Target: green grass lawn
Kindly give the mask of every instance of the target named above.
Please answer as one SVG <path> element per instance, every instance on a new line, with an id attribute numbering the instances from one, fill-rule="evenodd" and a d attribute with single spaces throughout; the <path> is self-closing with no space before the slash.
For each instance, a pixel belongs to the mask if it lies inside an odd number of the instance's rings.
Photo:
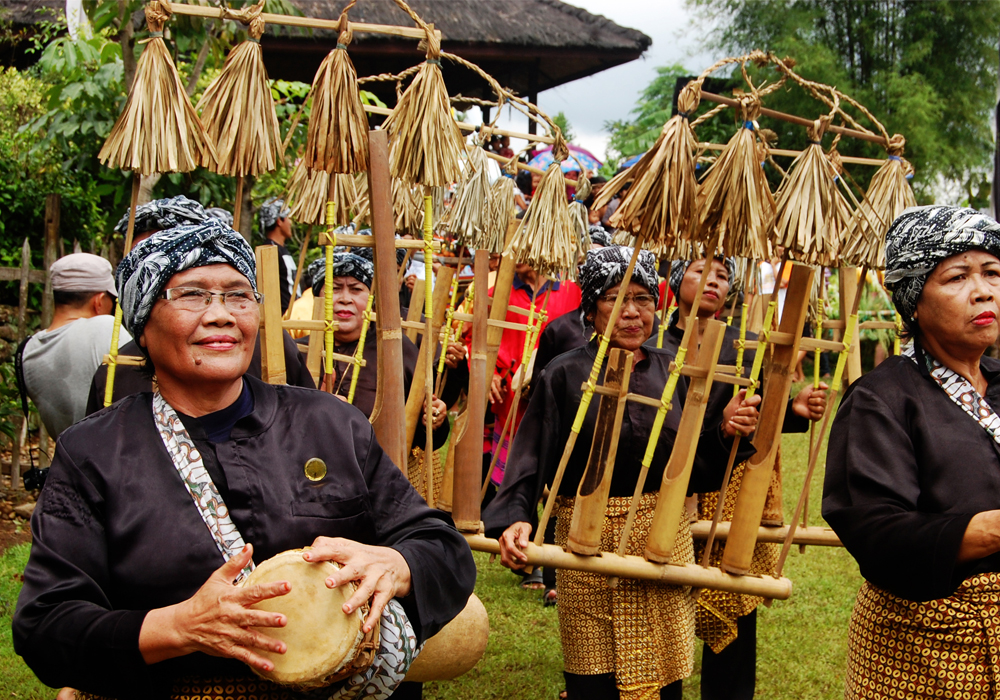
<path id="1" fill-rule="evenodd" d="M 861 579 L 853 559 L 842 549 L 809 547 L 803 555 L 794 547 L 783 572 L 793 581 L 792 598 L 760 609 L 758 625 L 758 696 L 775 700 L 842 698 L 848 621 Z M 423 695 L 428 700 L 555 700 L 562 687 L 561 662 L 556 608 L 542 608 L 540 591 L 521 591 L 518 578 L 477 552 L 479 575 L 476 590 L 490 615 L 491 635 L 485 656 L 472 671 L 456 681 L 428 684 Z M 39 684 L 11 648 L 10 621 L 29 547 L 22 545 L 7 552 L 0 560 L 0 610 L 3 632 L 0 642 L 0 698 L 54 698 L 54 692 Z M 792 514 L 806 471 L 808 434 L 785 436 L 783 441 L 784 505 L 787 519 Z M 811 524 L 818 525 L 822 477 L 822 464 L 812 485 Z M 696 661 L 695 674 L 685 682 L 685 699 L 699 698 L 700 663 Z"/>

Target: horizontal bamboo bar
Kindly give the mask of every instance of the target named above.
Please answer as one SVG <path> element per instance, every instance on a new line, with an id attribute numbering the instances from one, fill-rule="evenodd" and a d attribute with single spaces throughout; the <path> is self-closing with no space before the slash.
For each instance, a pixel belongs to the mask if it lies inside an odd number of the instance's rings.
<path id="1" fill-rule="evenodd" d="M 734 365 L 716 365 L 716 374 L 728 374 L 742 376 L 746 373 L 746 368 L 741 367 L 737 367 Z"/>
<path id="2" fill-rule="evenodd" d="M 793 544 L 838 547 L 843 546 L 833 529 L 822 527 L 804 527 L 798 526 L 793 539 Z M 767 543 L 783 543 L 790 526 L 774 527 L 768 527 L 760 526 L 756 542 Z M 709 519 L 691 523 L 691 530 L 693 538 L 697 540 L 707 539 L 712 523 Z M 731 524 L 727 522 L 720 522 L 716 532 L 716 540 L 725 540 L 728 536 Z"/>
<path id="3" fill-rule="evenodd" d="M 885 139 L 880 135 L 868 133 L 844 127 L 829 125 L 826 131 L 879 144 L 883 146 L 888 146 Z M 766 116 L 802 126 L 813 127 L 813 120 L 765 108 L 761 108 L 760 112 L 762 116 Z M 740 103 L 734 99 L 707 92 L 701 92 L 701 98 L 707 101 L 732 107 L 738 107 Z"/>
<path id="4" fill-rule="evenodd" d="M 806 337 L 802 337 L 799 344 L 800 350 L 813 351 L 818 350 L 822 351 L 841 352 L 844 350 L 843 343 L 835 341 L 829 341 Z M 772 331 L 767 342 L 778 345 L 788 345 L 792 343 L 793 337 L 791 333 L 775 331 Z M 755 340 L 746 340 L 745 345 L 746 349 L 751 349 L 755 350 L 758 346 L 759 342 Z M 893 329 L 896 326 L 892 324 Z"/>
<path id="5" fill-rule="evenodd" d="M 272 24 L 335 31 L 339 30 L 339 19 L 334 20 L 267 13 L 261 13 L 260 18 L 267 24 Z M 420 28 L 352 22 L 348 22 L 350 30 L 356 34 L 362 32 L 422 40 L 426 37 L 426 32 Z M 222 8 L 186 4 L 174 2 L 170 4 L 173 13 L 177 14 L 207 18 L 213 18 L 224 19 L 224 14 Z M 442 38 L 440 30 L 435 30 L 438 40 Z"/>
<path id="6" fill-rule="evenodd" d="M 326 327 L 326 322 L 322 320 L 292 319 L 282 321 L 282 328 L 285 330 L 308 331 L 325 331 Z"/>
<path id="7" fill-rule="evenodd" d="M 339 246 L 358 247 L 374 247 L 374 237 L 369 235 L 345 234 L 336 236 L 336 243 Z M 395 239 L 395 249 L 404 249 L 423 250 L 425 245 L 422 240 L 410 239 Z M 325 232 L 320 235 L 319 245 L 326 245 L 326 235 Z M 433 241 L 433 247 L 435 251 L 440 251 L 441 247 L 440 241 Z"/>
<path id="8" fill-rule="evenodd" d="M 523 133 L 497 128 L 492 128 L 486 127 L 484 130 L 484 125 L 478 125 L 461 122 L 455 122 L 460 130 L 469 133 L 485 131 L 492 135 L 506 136 L 539 143 L 554 144 L 555 140 L 553 137 Z M 380 107 L 373 105 L 364 105 L 365 112 L 386 116 L 392 114 L 392 109 Z M 499 158 L 505 162 L 508 160 L 499 155 Z"/>
<path id="9" fill-rule="evenodd" d="M 598 556 L 583 556 L 567 552 L 555 545 L 535 545 L 530 542 L 525 551 L 529 565 L 590 572 L 610 576 L 658 581 L 671 585 L 705 588 L 781 600 L 789 599 L 793 585 L 789 579 L 766 576 L 734 576 L 714 567 L 707 568 L 694 564 L 679 565 L 654 563 L 633 555 L 620 556 L 613 553 L 603 552 Z M 476 551 L 499 554 L 500 550 L 498 541 L 478 534 L 465 534 L 469 547 Z"/>
<path id="10" fill-rule="evenodd" d="M 739 377 L 729 373 L 722 373 L 716 372 L 714 376 L 714 381 L 745 387 L 749 387 L 753 384 L 749 378 Z"/>
<path id="11" fill-rule="evenodd" d="M 854 164 L 869 165 L 877 167 L 881 167 L 886 161 L 880 159 L 846 156 L 841 155 L 840 158 L 842 162 L 849 164 Z M 803 152 L 793 150 L 769 148 L 768 153 L 772 155 L 791 157 L 798 157 Z M 699 148 L 716 151 L 721 151 L 726 148 L 726 144 L 718 144 L 703 142 L 698 144 Z"/>
<path id="12" fill-rule="evenodd" d="M 876 329 L 893 330 L 897 328 L 895 322 L 889 321 L 866 321 L 858 324 L 858 329 Z M 845 322 L 842 320 L 832 320 L 823 322 L 823 328 L 828 329 L 845 330 Z"/>
<path id="13" fill-rule="evenodd" d="M 630 392 L 626 395 L 626 400 L 657 408 L 661 407 L 661 399 L 650 397 L 643 395 Z M 581 389 L 584 390 L 587 385 L 584 383 Z"/>
<path id="14" fill-rule="evenodd" d="M 126 355 L 122 355 L 118 354 L 116 360 L 116 364 L 124 366 L 143 366 L 145 363 L 145 358 L 140 356 Z M 111 359 L 109 354 L 105 354 L 102 360 L 102 364 L 109 365 Z"/>

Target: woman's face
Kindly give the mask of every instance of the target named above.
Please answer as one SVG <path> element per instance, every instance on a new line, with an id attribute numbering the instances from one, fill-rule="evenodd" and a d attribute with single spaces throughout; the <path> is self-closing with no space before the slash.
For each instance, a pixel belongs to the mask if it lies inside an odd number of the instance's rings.
<path id="1" fill-rule="evenodd" d="M 626 299 L 623 303 L 618 321 L 610 336 L 610 347 L 615 347 L 634 352 L 650 337 L 655 313 L 655 303 L 649 289 L 636 282 L 630 282 Z M 593 323 L 597 333 L 603 335 L 610 319 L 616 297 L 622 285 L 617 285 L 608 289 L 597 301 L 596 310 L 593 315 Z"/>
<path id="2" fill-rule="evenodd" d="M 939 347 L 954 356 L 972 353 L 980 354 L 998 339 L 998 296 L 1000 292 L 1000 259 L 984 251 L 972 250 L 949 257 L 937 265 L 928 278 L 918 301 L 914 317 L 918 322 L 920 338 L 933 350 Z"/>
<path id="3" fill-rule="evenodd" d="M 243 310 L 224 304 L 220 297 L 213 297 L 210 304 L 200 310 L 186 309 L 179 303 L 159 298 L 138 341 L 149 353 L 159 381 L 194 387 L 207 382 L 215 383 L 234 382 L 240 379 L 250 365 L 260 321 L 259 305 L 251 303 Z M 191 269 L 175 274 L 164 289 L 187 287 L 217 292 L 240 290 L 253 291 L 249 281 L 231 265 L 215 264 Z"/>
<path id="4" fill-rule="evenodd" d="M 335 335 L 336 341 L 340 343 L 354 342 L 359 339 L 365 310 L 370 292 L 369 288 L 365 284 L 353 277 L 334 277 L 332 288 L 334 317 L 339 325 Z"/>
<path id="5" fill-rule="evenodd" d="M 698 317 L 710 317 L 715 315 L 722 307 L 729 292 L 730 284 L 728 270 L 724 262 L 713 258 L 698 312 Z M 692 262 L 687 269 L 680 287 L 680 299 L 686 309 L 690 309 L 694 302 L 700 280 L 706 261 L 703 259 Z"/>

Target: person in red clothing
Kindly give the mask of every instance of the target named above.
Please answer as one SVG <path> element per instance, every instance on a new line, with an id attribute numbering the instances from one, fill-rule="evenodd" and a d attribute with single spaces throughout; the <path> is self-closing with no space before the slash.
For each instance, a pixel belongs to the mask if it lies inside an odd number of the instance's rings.
<path id="1" fill-rule="evenodd" d="M 509 413 L 515 405 L 520 403 L 520 386 L 512 386 L 521 364 L 526 333 L 520 330 L 504 329 L 490 390 L 490 402 L 495 418 L 491 448 L 491 455 L 500 452 L 490 478 L 494 488 L 501 483 L 506 462 L 507 447 L 516 430 L 521 414 L 516 415 L 510 431 L 501 444 L 500 437 Z M 535 343 L 547 324 L 556 318 L 579 307 L 581 300 L 580 288 L 574 282 L 551 280 L 538 273 L 528 265 L 519 263 L 516 267 L 506 318 L 508 322 L 524 324 L 528 320 L 527 316 L 509 310 L 510 306 L 525 309 L 534 308 L 536 315 L 544 308 L 547 316 L 535 339 Z"/>

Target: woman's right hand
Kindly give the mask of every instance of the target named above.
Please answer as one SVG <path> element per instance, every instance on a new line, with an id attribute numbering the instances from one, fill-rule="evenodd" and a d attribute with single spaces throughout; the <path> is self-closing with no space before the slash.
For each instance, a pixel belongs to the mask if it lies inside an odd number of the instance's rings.
<path id="1" fill-rule="evenodd" d="M 258 654 L 257 649 L 285 654 L 286 644 L 250 628 L 257 627 L 282 627 L 288 622 L 285 615 L 253 609 L 253 604 L 287 594 L 292 586 L 283 581 L 245 587 L 232 584 L 252 558 L 252 545 L 246 545 L 242 551 L 218 568 L 192 597 L 175 605 L 150 611 L 145 618 L 139 634 L 139 648 L 147 665 L 196 652 L 241 660 L 256 669 L 267 672 L 275 668 L 270 660 Z"/>
<path id="2" fill-rule="evenodd" d="M 520 521 L 514 523 L 505 530 L 499 539 L 501 554 L 501 564 L 513 570 L 522 570 L 527 564 L 527 557 L 524 551 L 528 544 L 532 528 L 529 522 Z"/>

